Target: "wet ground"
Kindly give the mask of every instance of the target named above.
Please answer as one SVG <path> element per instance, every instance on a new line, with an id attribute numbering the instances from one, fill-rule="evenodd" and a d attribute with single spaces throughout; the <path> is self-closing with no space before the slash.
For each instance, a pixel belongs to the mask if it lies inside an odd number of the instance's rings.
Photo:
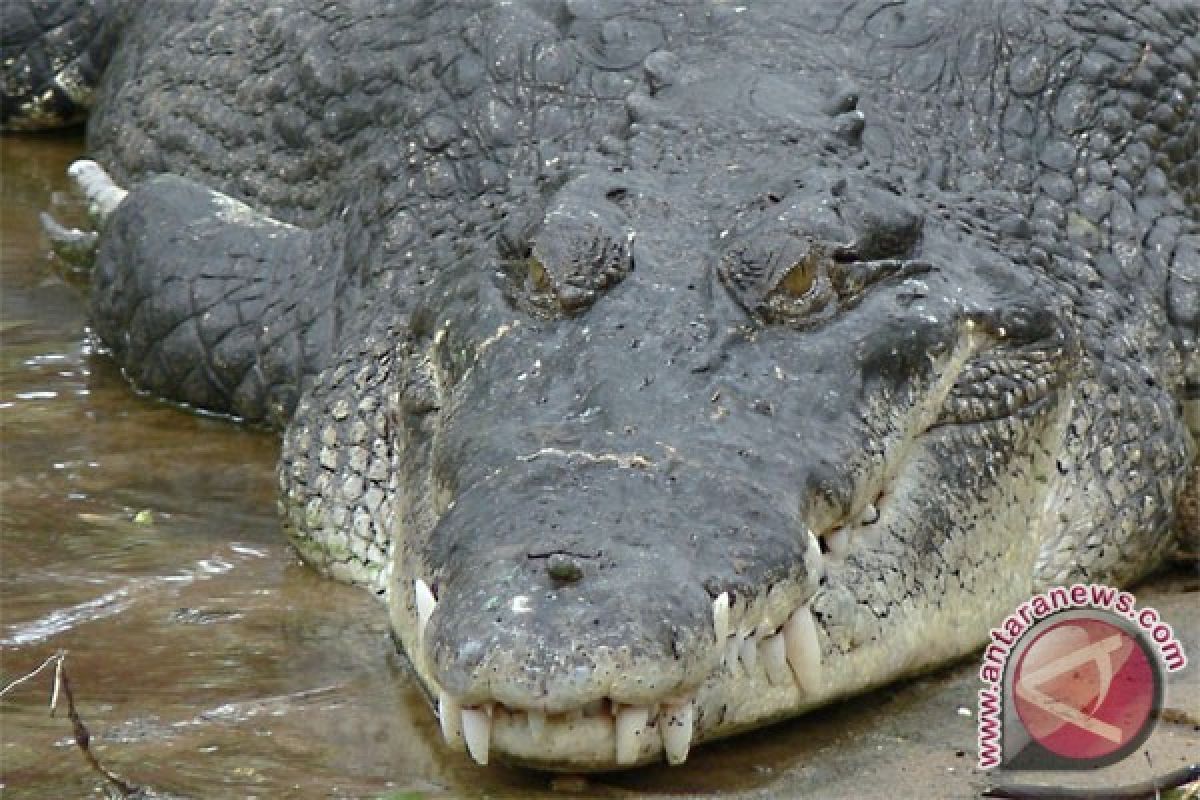
<path id="1" fill-rule="evenodd" d="M 92 750 L 108 769 L 159 794 L 203 798 L 447 797 L 652 796 L 887 798 L 965 798 L 977 796 L 989 778 L 975 767 L 975 699 L 979 686 L 974 662 L 768 730 L 695 750 L 685 766 L 582 779 L 476 765 L 441 746 L 436 721 L 388 640 L 382 609 L 364 592 L 325 581 L 301 566 L 282 538 L 274 512 L 275 438 L 136 396 L 109 363 L 88 344 L 81 289 L 49 255 L 35 218 L 44 208 L 72 214 L 62 170 L 83 148 L 78 137 L 0 139 L 0 682 L 6 684 L 63 649 L 79 712 L 92 734 Z M 0 794 L 14 798 L 97 797 L 103 783 L 73 744 L 68 720 L 48 714 L 49 674 L 14 689 L 0 703 Z M 1193 666 L 1169 685 L 1166 719 L 1140 755 L 1107 772 L 1069 778 L 1101 785 L 1168 771 L 1200 758 L 1200 669 Z M 1200 664 L 1200 579 L 1194 570 L 1178 570 L 1139 591 L 1141 603 L 1158 607 Z"/>

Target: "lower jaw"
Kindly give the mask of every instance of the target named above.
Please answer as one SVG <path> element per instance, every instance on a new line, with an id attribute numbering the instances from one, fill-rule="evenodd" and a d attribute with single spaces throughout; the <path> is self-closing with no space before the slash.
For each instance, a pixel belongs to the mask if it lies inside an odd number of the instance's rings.
<path id="1" fill-rule="evenodd" d="M 647 724 L 637 738 L 636 755 L 620 764 L 615 761 L 616 724 L 612 714 L 580 715 L 560 715 L 560 719 L 548 720 L 540 737 L 531 736 L 525 714 L 497 707 L 493 713 L 492 751 L 496 761 L 550 771 L 599 772 L 626 769 L 664 761 L 665 756 L 661 731 L 671 713 L 664 709 L 651 711 Z M 722 700 L 702 687 L 695 696 L 693 713 L 696 733 L 691 745 L 724 737 L 789 717 L 828 703 L 834 696 L 800 698 L 798 689 L 754 686 L 752 703 L 782 704 L 763 713 L 756 709 L 738 709 L 738 701 Z"/>

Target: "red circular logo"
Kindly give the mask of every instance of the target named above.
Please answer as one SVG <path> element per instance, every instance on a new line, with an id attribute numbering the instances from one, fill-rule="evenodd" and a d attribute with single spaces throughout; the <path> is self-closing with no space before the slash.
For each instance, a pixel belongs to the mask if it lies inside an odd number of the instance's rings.
<path id="1" fill-rule="evenodd" d="M 1110 758 L 1119 751 L 1137 746 L 1153 726 L 1161 693 L 1159 678 L 1142 638 L 1116 623 L 1093 617 L 1075 617 L 1046 625 L 1023 652 L 1012 674 L 1012 688 L 1016 712 L 1030 737 L 1048 751 L 1065 759 L 1084 761 Z"/>

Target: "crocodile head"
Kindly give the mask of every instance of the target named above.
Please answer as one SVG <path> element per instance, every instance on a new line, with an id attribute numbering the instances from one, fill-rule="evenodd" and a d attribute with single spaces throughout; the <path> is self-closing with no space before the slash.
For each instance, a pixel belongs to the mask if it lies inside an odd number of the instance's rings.
<path id="1" fill-rule="evenodd" d="M 585 176 L 559 189 L 527 239 L 499 249 L 490 270 L 464 269 L 430 293 L 438 302 L 416 312 L 388 404 L 402 499 L 387 595 L 395 633 L 438 705 L 445 735 L 485 762 L 491 749 L 521 763 L 581 770 L 686 758 L 690 744 L 775 719 L 969 652 L 1000 613 L 1030 591 L 1037 551 L 1054 514 L 1046 507 L 1069 402 L 1061 392 L 1079 358 L 1061 310 L 1025 269 L 922 213 L 919 204 L 864 174 L 814 168 L 789 176 L 755 175 L 725 183 L 743 198 L 724 219 L 712 221 L 710 189 L 690 174 Z"/>

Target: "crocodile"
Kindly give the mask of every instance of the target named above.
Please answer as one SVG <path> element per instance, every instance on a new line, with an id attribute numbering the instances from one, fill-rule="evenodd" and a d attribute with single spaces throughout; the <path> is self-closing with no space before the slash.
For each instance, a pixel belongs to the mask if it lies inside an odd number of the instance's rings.
<path id="1" fill-rule="evenodd" d="M 436 710 L 444 740 L 484 765 L 492 759 L 554 770 L 605 770 L 686 758 L 694 745 L 780 720 L 966 656 L 1033 590 L 1085 581 L 1128 586 L 1195 542 L 1200 394 L 1200 9 L 1189 0 L 723 2 L 603 0 L 244 2 L 71 4 L 92 26 L 51 59 L 5 58 L 6 125 L 57 119 L 38 98 L 62 98 L 34 79 L 72 73 L 70 53 L 109 40 L 91 98 L 87 160 L 71 168 L 90 198 L 100 234 L 91 286 L 92 329 L 137 388 L 170 401 L 281 430 L 280 515 L 300 557 L 324 574 L 374 590 L 386 605 L 394 637 Z"/>

